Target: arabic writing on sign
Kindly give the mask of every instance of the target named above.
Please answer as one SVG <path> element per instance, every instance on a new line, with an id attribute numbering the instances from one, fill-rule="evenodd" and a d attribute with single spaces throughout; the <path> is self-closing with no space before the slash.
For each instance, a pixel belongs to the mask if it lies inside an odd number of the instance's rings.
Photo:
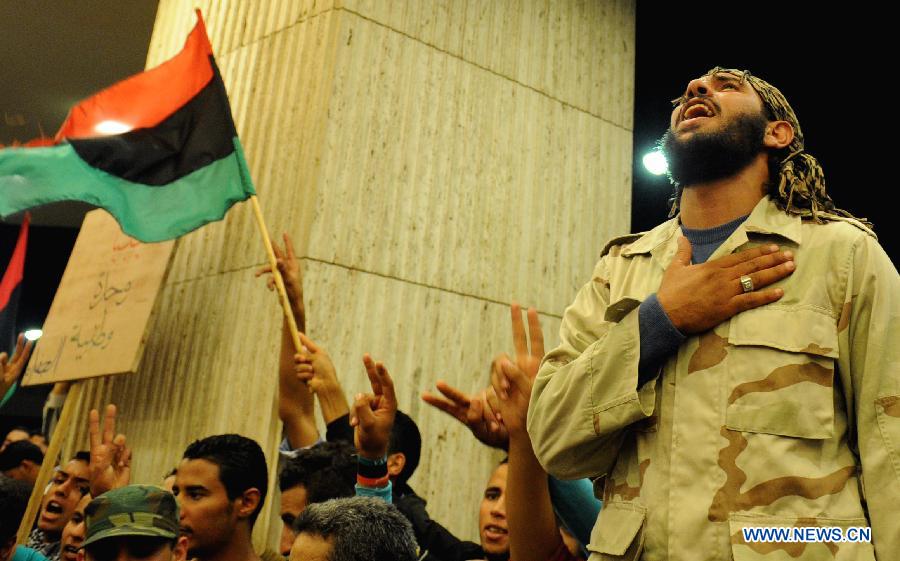
<path id="1" fill-rule="evenodd" d="M 62 338 L 55 352 L 48 358 L 47 354 L 42 354 L 42 350 L 47 347 L 44 345 L 37 346 L 29 365 L 29 369 L 36 375 L 41 375 L 46 373 L 55 371 L 57 365 L 61 356 L 67 339 Z M 49 343 L 49 339 L 45 342 Z"/>
<path id="2" fill-rule="evenodd" d="M 105 349 L 113 338 L 114 334 L 114 330 L 105 328 L 106 318 L 106 309 L 104 308 L 102 317 L 99 323 L 95 324 L 92 330 L 87 330 L 83 335 L 81 325 L 74 325 L 72 335 L 67 339 L 71 342 L 76 345 L 75 358 L 80 360 L 90 349 Z"/>
<path id="3" fill-rule="evenodd" d="M 28 371 L 21 382 L 24 386 L 135 372 L 143 354 L 147 327 L 167 273 L 174 247 L 174 240 L 146 245 L 125 235 L 113 216 L 100 208 L 87 213 L 62 279 L 44 323 L 44 335 L 35 349 Z"/>
<path id="4" fill-rule="evenodd" d="M 109 272 L 103 272 L 100 276 L 94 293 L 89 304 L 89 309 L 93 310 L 97 306 L 102 303 L 104 304 L 104 319 L 106 311 L 105 307 L 110 301 L 117 306 L 122 304 L 125 300 L 132 286 L 131 280 L 121 287 L 111 285 L 109 281 Z"/>

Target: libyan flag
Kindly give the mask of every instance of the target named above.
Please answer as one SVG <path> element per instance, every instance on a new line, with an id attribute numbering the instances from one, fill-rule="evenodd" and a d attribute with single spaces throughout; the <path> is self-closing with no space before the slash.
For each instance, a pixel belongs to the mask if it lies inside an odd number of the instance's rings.
<path id="1" fill-rule="evenodd" d="M 256 194 L 234 125 L 224 85 L 215 62 L 199 9 L 197 22 L 180 53 L 160 66 L 123 80 L 74 106 L 50 146 L 8 148 L 0 150 L 0 215 L 5 216 L 43 204 L 67 200 L 80 200 L 103 208 L 113 215 L 125 233 L 146 243 L 176 238 L 209 222 L 220 220 L 231 206 Z M 104 124 L 128 129 L 124 133 L 104 136 L 97 132 L 97 125 Z"/>

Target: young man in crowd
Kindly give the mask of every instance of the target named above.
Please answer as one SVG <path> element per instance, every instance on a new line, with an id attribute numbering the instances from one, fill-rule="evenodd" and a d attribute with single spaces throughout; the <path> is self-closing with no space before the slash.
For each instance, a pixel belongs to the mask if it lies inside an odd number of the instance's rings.
<path id="1" fill-rule="evenodd" d="M 494 468 L 485 488 L 479 510 L 478 526 L 483 552 L 479 559 L 504 561 L 508 559 L 516 559 L 511 552 L 515 549 L 526 559 L 584 561 L 586 554 L 582 553 L 579 541 L 561 527 L 555 524 L 551 527 L 543 496 L 535 504 L 535 520 L 542 521 L 531 528 L 522 528 L 522 517 L 512 516 L 513 522 L 510 521 L 509 511 L 510 493 L 516 490 L 510 487 L 510 475 L 512 458 L 507 458 Z M 540 481 L 526 478 L 523 480 L 531 483 Z M 530 506 L 526 504 L 526 514 L 531 512 Z M 521 508 L 514 504 L 517 500 L 513 498 L 513 508 Z M 556 540 L 558 532 L 562 545 Z M 539 528 L 540 523 L 544 525 L 545 529 Z M 524 543 L 520 538 L 525 535 Z"/>
<path id="2" fill-rule="evenodd" d="M 296 536 L 293 530 L 293 523 L 308 505 L 323 502 L 330 499 L 354 496 L 357 469 L 356 450 L 347 442 L 321 442 L 312 447 L 297 450 L 293 456 L 284 461 L 279 475 L 280 501 L 280 515 L 283 525 L 280 546 L 281 554 L 287 556 Z"/>
<path id="3" fill-rule="evenodd" d="M 28 441 L 30 432 L 28 428 L 21 426 L 16 426 L 9 430 L 4 438 L 2 445 L 0 445 L 0 453 L 13 442 L 24 441 Z"/>
<path id="4" fill-rule="evenodd" d="M 28 545 L 45 555 L 53 561 L 59 561 L 62 552 L 61 539 L 64 529 L 75 514 L 78 505 L 88 496 L 97 496 L 111 489 L 127 485 L 129 481 L 131 452 L 127 446 L 125 436 L 115 432 L 116 407 L 110 404 L 105 410 L 102 427 L 99 411 L 93 409 L 89 413 L 89 434 L 91 450 L 78 452 L 74 458 L 56 469 L 52 480 L 43 498 L 36 527 L 29 536 Z"/>
<path id="5" fill-rule="evenodd" d="M 410 523 L 393 506 L 378 499 L 365 497 L 354 497 L 327 501 L 309 506 L 295 522 L 294 527 L 297 537 L 290 555 L 290 561 L 417 561 L 416 544 Z"/>
<path id="6" fill-rule="evenodd" d="M 90 493 L 90 470 L 89 466 L 90 452 L 78 452 L 75 457 L 57 468 L 43 497 L 36 527 L 30 534 L 27 545 L 46 556 L 52 561 L 58 561 L 60 556 L 60 540 L 63 529 L 73 514 L 82 497 Z"/>
<path id="7" fill-rule="evenodd" d="M 44 457 L 39 447 L 27 440 L 23 440 L 10 443 L 0 454 L 0 471 L 5 476 L 22 481 L 30 486 L 34 485 Z"/>
<path id="8" fill-rule="evenodd" d="M 30 495 L 30 488 L 24 482 L 9 478 L 0 476 L 0 561 L 46 561 L 46 557 L 32 549 L 16 546 L 16 535 L 19 523 L 24 515 Z"/>
<path id="9" fill-rule="evenodd" d="M 131 485 L 111 490 L 92 500 L 85 509 L 85 536 L 82 549 L 78 555 L 78 561 L 185 561 L 187 557 L 187 538 L 179 535 L 179 519 L 178 506 L 172 494 L 158 487 L 138 485 Z"/>
<path id="10" fill-rule="evenodd" d="M 209 436 L 194 442 L 188 446 L 178 467 L 173 490 L 180 508 L 180 527 L 182 535 L 187 538 L 188 556 L 203 561 L 257 561 L 261 558 L 254 551 L 251 540 L 252 529 L 262 507 L 267 491 L 267 467 L 265 457 L 259 445 L 251 439 L 235 434 Z"/>
<path id="11" fill-rule="evenodd" d="M 83 545 L 86 533 L 85 516 L 85 509 L 92 499 L 91 495 L 85 495 L 79 502 L 71 518 L 64 528 L 62 534 L 61 540 L 60 561 L 78 561 L 78 555 Z"/>

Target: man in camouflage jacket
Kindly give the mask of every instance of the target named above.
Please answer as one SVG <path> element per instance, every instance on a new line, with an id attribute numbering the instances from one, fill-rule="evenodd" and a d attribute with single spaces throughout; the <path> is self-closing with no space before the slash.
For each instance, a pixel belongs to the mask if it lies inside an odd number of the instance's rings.
<path id="1" fill-rule="evenodd" d="M 867 224 L 836 208 L 825 192 L 823 175 L 815 159 L 804 151 L 799 123 L 780 91 L 746 72 L 717 68 L 691 83 L 677 103 L 663 145 L 676 189 L 675 218 L 650 231 L 613 240 L 562 320 L 559 346 L 545 357 L 533 390 L 527 425 L 538 457 L 549 473 L 562 478 L 592 477 L 605 503 L 591 537 L 591 559 L 692 560 L 900 560 L 900 278 Z M 757 541 L 745 531 L 770 527 L 826 532 L 822 541 L 794 536 L 776 541 Z M 853 542 L 835 539 L 859 534 L 864 539 Z"/>

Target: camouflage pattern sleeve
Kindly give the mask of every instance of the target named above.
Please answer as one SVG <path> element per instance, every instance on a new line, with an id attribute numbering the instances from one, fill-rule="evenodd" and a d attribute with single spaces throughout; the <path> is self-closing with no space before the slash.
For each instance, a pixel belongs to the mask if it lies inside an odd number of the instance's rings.
<path id="1" fill-rule="evenodd" d="M 872 540 L 878 559 L 892 559 L 900 549 L 900 519 L 897 515 L 897 506 L 900 502 L 900 277 L 884 251 L 871 236 L 863 235 L 854 246 L 847 279 L 847 292 L 838 322 L 838 333 L 840 350 L 839 367 L 842 383 L 853 401 L 847 408 L 855 413 L 855 438 L 862 468 L 862 483 L 872 530 Z"/>
<path id="2" fill-rule="evenodd" d="M 624 427 L 651 416 L 655 401 L 655 385 L 652 381 L 638 389 L 638 364 L 640 353 L 638 311 L 639 301 L 631 298 L 619 298 L 611 303 L 608 261 L 617 257 L 615 250 L 602 258 L 595 268 L 592 278 L 578 293 L 574 302 L 566 309 L 560 329 L 560 345 L 545 356 L 535 382 L 527 419 L 528 427 L 536 455 L 547 472 L 561 479 L 603 476 L 610 470 L 616 459 L 622 442 Z"/>

